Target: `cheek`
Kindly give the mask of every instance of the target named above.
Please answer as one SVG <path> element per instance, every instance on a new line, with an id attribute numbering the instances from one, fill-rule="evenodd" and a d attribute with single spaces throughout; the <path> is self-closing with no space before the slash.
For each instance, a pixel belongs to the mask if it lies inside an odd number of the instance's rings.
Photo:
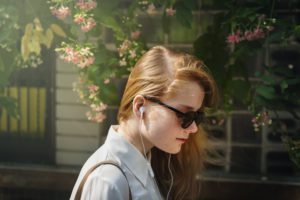
<path id="1" fill-rule="evenodd" d="M 152 131 L 156 136 L 157 137 L 164 137 L 168 136 L 168 133 L 173 133 L 179 130 L 179 126 L 180 124 L 178 119 L 175 114 L 162 110 L 158 110 L 155 112 L 150 116 L 149 117 L 149 121 L 150 127 Z"/>
<path id="2" fill-rule="evenodd" d="M 176 136 L 180 135 L 179 133 L 181 129 L 180 128 L 180 123 L 178 119 L 175 114 L 161 110 L 152 113 L 149 117 L 148 138 L 153 145 L 167 152 L 172 152 L 173 154 L 174 145 L 178 143 L 176 141 Z M 177 151 L 177 146 L 176 149 Z"/>

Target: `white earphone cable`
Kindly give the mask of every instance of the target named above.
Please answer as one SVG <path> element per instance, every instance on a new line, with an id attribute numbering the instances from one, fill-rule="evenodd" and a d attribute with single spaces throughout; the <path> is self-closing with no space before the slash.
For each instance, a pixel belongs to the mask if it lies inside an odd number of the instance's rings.
<path id="1" fill-rule="evenodd" d="M 139 133 L 141 142 L 142 143 L 143 151 L 145 158 L 147 158 L 146 153 L 145 147 L 142 136 L 141 131 L 141 127 L 139 132 L 140 134 Z M 143 119 L 143 112 L 141 112 L 140 125 L 140 127 Z"/>
<path id="2" fill-rule="evenodd" d="M 169 154 L 168 165 L 169 172 L 171 177 L 171 182 L 168 193 L 167 192 L 167 196 L 166 200 L 170 199 L 169 198 L 170 193 L 173 186 L 173 176 L 170 166 L 171 154 Z"/>

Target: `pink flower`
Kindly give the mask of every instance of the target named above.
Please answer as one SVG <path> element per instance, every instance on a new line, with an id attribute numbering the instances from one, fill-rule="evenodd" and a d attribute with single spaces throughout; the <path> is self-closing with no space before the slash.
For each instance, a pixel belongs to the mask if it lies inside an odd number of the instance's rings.
<path id="1" fill-rule="evenodd" d="M 240 41 L 239 36 L 233 33 L 234 34 L 230 34 L 227 38 L 227 42 L 230 43 L 235 44 L 233 43 L 238 43 Z"/>
<path id="2" fill-rule="evenodd" d="M 176 12 L 176 10 L 175 10 L 171 7 L 169 8 L 168 9 L 167 7 L 166 12 L 168 16 L 173 16 Z"/>
<path id="3" fill-rule="evenodd" d="M 96 8 L 97 4 L 97 2 L 93 0 L 89 0 L 86 2 L 83 0 L 78 0 L 77 4 L 75 5 L 80 9 L 86 11 L 88 11 L 92 9 Z"/>
<path id="4" fill-rule="evenodd" d="M 106 116 L 101 112 L 97 113 L 96 113 L 93 120 L 94 121 L 98 123 L 104 122 L 102 121 L 107 118 L 106 117 Z"/>
<path id="5" fill-rule="evenodd" d="M 107 107 L 107 105 L 103 103 L 101 103 L 98 105 L 92 104 L 95 106 L 92 107 L 91 105 L 91 107 L 94 111 L 99 112 L 104 111 Z"/>
<path id="6" fill-rule="evenodd" d="M 74 62 L 72 63 L 77 64 L 80 60 L 82 56 L 80 55 L 78 51 L 75 50 L 71 47 L 66 47 L 64 50 L 64 54 L 62 56 L 65 61 L 70 62 Z"/>
<path id="7" fill-rule="evenodd" d="M 89 87 L 88 85 L 89 92 L 94 93 L 98 91 L 99 87 L 95 85 L 90 85 Z"/>
<path id="8" fill-rule="evenodd" d="M 80 52 L 75 51 L 73 55 L 71 56 L 70 56 L 72 60 L 73 63 L 76 64 L 77 64 L 81 61 L 82 57 L 79 53 Z"/>
<path id="9" fill-rule="evenodd" d="M 65 53 L 69 55 L 72 54 L 74 54 L 74 49 L 70 47 L 66 47 L 65 49 Z"/>
<path id="10" fill-rule="evenodd" d="M 78 14 L 74 16 L 74 22 L 77 24 L 81 24 L 85 22 L 85 19 L 83 15 L 82 14 Z"/>
<path id="11" fill-rule="evenodd" d="M 138 39 L 140 36 L 141 32 L 139 31 L 133 31 L 135 32 L 131 32 L 131 38 L 134 40 Z"/>
<path id="12" fill-rule="evenodd" d="M 70 11 L 69 7 L 62 6 L 58 7 L 60 8 L 50 7 L 51 13 L 59 19 L 63 20 L 64 19 L 69 15 L 71 14 L 71 9 Z"/>
<path id="13" fill-rule="evenodd" d="M 155 8 L 154 4 L 150 4 L 148 7 L 146 12 L 150 15 L 155 15 L 157 11 L 156 10 L 156 6 Z"/>
<path id="14" fill-rule="evenodd" d="M 110 83 L 110 78 L 109 80 L 108 78 L 104 80 L 104 84 L 106 84 Z"/>
<path id="15" fill-rule="evenodd" d="M 95 57 L 93 56 L 91 56 L 87 58 L 87 62 L 89 66 L 90 65 L 94 63 Z"/>
<path id="16" fill-rule="evenodd" d="M 82 57 L 82 58 L 78 64 L 78 67 L 83 68 L 84 68 L 92 64 L 93 64 L 95 58 L 92 56 L 88 57 Z"/>
<path id="17" fill-rule="evenodd" d="M 124 40 L 123 42 L 118 49 L 119 55 L 121 57 L 123 57 L 124 54 L 128 49 L 130 45 L 131 44 L 129 40 Z"/>
<path id="18" fill-rule="evenodd" d="M 81 29 L 85 32 L 87 32 L 91 30 L 96 24 L 96 21 L 92 18 L 88 18 L 86 22 L 84 23 L 86 24 L 81 25 Z"/>
<path id="19" fill-rule="evenodd" d="M 256 39 L 264 38 L 265 36 L 265 35 L 264 31 L 260 28 L 256 28 L 253 32 L 253 34 L 254 34 Z"/>
<path id="20" fill-rule="evenodd" d="M 89 47 L 85 47 L 80 49 L 80 54 L 84 56 L 87 56 L 91 54 L 90 48 Z"/>
<path id="21" fill-rule="evenodd" d="M 136 56 L 136 51 L 135 50 L 131 50 L 129 51 L 130 55 L 130 58 L 135 58 Z"/>
<path id="22" fill-rule="evenodd" d="M 252 31 L 246 31 L 244 34 L 245 39 L 249 41 L 255 40 L 255 36 Z"/>

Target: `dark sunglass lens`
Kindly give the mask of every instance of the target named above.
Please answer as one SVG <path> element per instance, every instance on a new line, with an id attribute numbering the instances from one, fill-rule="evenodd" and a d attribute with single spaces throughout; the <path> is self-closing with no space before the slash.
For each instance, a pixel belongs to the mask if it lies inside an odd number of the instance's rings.
<path id="1" fill-rule="evenodd" d="M 195 120 L 195 121 L 198 126 L 202 121 L 203 123 L 204 117 L 204 113 L 202 112 L 197 112 L 197 116 Z"/>
<path id="2" fill-rule="evenodd" d="M 188 127 L 193 123 L 194 119 L 194 112 L 189 112 L 185 113 L 185 114 L 182 119 L 182 128 L 186 128 Z"/>

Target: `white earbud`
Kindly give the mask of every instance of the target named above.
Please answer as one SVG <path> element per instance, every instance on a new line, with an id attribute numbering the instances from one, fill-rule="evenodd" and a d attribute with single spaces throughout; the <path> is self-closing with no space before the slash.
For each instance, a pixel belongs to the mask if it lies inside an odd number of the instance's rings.
<path id="1" fill-rule="evenodd" d="M 145 110 L 145 109 L 142 105 L 139 109 L 140 113 L 143 114 Z"/>

